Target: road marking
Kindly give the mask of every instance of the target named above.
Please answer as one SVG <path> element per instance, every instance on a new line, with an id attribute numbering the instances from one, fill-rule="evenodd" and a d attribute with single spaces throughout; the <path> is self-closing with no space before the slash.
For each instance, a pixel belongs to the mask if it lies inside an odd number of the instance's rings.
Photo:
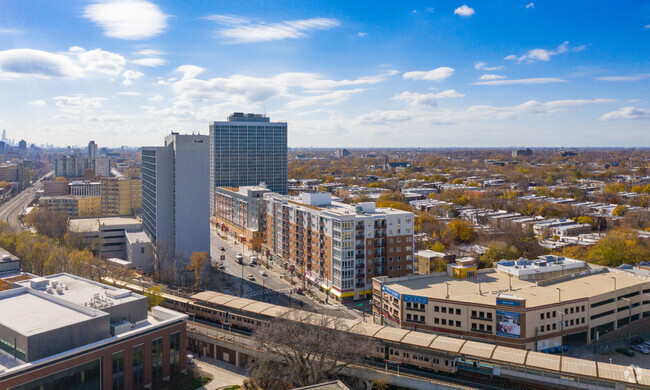
<path id="1" fill-rule="evenodd" d="M 286 288 L 271 290 L 273 289 L 266 289 L 266 293 L 271 293 L 288 292 L 294 289 L 293 287 L 286 287 Z M 244 294 L 248 297 L 252 297 L 260 295 L 262 295 L 264 290 L 258 290 L 256 291 L 250 292 L 246 294 Z"/>

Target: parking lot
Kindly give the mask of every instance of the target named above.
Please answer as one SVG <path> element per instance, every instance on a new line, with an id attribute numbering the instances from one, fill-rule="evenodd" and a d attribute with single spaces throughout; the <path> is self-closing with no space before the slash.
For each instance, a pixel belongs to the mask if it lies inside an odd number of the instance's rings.
<path id="1" fill-rule="evenodd" d="M 639 366 L 643 368 L 650 368 L 650 354 L 643 354 L 636 351 L 634 357 L 629 357 L 620 353 L 616 352 L 616 348 L 628 347 L 628 337 L 622 337 L 610 342 L 603 342 L 598 344 L 598 349 L 602 353 L 595 353 L 593 345 L 569 345 L 569 350 L 564 354 L 568 356 L 591 360 L 628 366 L 630 365 Z M 650 333 L 639 335 L 646 341 L 650 341 Z"/>

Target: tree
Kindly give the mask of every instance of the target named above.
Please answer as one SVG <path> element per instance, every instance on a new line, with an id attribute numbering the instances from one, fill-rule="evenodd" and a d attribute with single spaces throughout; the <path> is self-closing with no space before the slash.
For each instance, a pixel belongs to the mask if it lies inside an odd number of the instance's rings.
<path id="1" fill-rule="evenodd" d="M 371 342 L 347 332 L 348 328 L 342 320 L 302 311 L 293 311 L 285 318 L 278 318 L 268 326 L 257 327 L 253 334 L 258 352 L 249 365 L 252 384 L 266 390 L 287 389 L 315 384 L 336 378 L 345 367 L 358 363 L 373 346 Z"/>
<path id="2" fill-rule="evenodd" d="M 168 266 L 173 256 L 173 251 L 171 246 L 167 242 L 163 241 L 158 241 L 153 245 L 149 249 L 150 253 L 149 256 L 152 260 L 153 264 L 153 279 L 156 281 L 161 281 L 164 275 L 163 268 L 166 264 Z"/>
<path id="3" fill-rule="evenodd" d="M 480 260 L 483 268 L 489 268 L 493 266 L 493 263 L 503 259 L 513 260 L 518 258 L 519 254 L 516 248 L 508 245 L 504 242 L 495 242 L 495 243 L 488 245 L 486 252 L 482 256 Z"/>
<path id="4" fill-rule="evenodd" d="M 153 307 L 158 306 L 165 300 L 162 296 L 162 285 L 156 285 L 150 287 L 145 290 L 145 295 L 147 298 L 148 308 L 149 312 Z"/>
<path id="5" fill-rule="evenodd" d="M 576 223 L 581 224 L 590 224 L 593 229 L 596 225 L 595 221 L 590 217 L 588 216 L 581 216 L 576 218 Z"/>
<path id="6" fill-rule="evenodd" d="M 609 232 L 604 238 L 599 241 L 589 249 L 588 256 L 589 260 L 604 266 L 617 267 L 623 264 L 633 264 L 650 258 L 650 245 L 647 241 L 640 238 L 635 230 L 627 229 L 617 229 Z"/>
<path id="7" fill-rule="evenodd" d="M 205 252 L 193 252 L 190 257 L 190 263 L 187 268 L 194 271 L 195 283 L 195 288 L 199 288 L 202 283 L 203 279 L 202 274 L 203 276 L 203 271 L 205 267 L 209 260 L 209 255 Z"/>
<path id="8" fill-rule="evenodd" d="M 454 219 L 449 223 L 448 228 L 453 234 L 455 241 L 459 243 L 468 243 L 472 241 L 475 237 L 476 233 L 474 228 L 471 222 L 464 220 L 458 219 Z"/>
<path id="9" fill-rule="evenodd" d="M 612 212 L 612 215 L 615 216 L 622 216 L 626 213 L 627 209 L 627 206 L 621 205 L 617 205 Z"/>

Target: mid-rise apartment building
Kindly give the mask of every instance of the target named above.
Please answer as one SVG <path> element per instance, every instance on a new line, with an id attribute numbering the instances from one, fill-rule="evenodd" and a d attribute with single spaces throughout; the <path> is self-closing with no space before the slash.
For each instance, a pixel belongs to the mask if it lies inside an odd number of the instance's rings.
<path id="1" fill-rule="evenodd" d="M 112 177 L 101 178 L 102 194 L 101 192 L 102 202 L 102 215 L 108 216 L 111 215 L 136 215 L 140 213 L 142 206 L 142 180 L 138 178 L 137 179 Z"/>
<path id="2" fill-rule="evenodd" d="M 364 298 L 372 293 L 372 278 L 377 276 L 400 277 L 413 274 L 413 251 L 414 213 L 388 208 L 376 208 L 373 202 L 350 205 L 332 201 L 330 193 L 304 193 L 297 197 L 283 196 L 271 193 L 264 196 L 267 201 L 266 245 L 273 256 L 291 265 L 308 280 L 327 291 L 338 300 L 346 301 Z"/>
<path id="3" fill-rule="evenodd" d="M 69 189 L 68 194 L 75 196 L 101 196 L 102 190 L 101 186 L 101 182 L 81 181 L 74 181 L 68 184 Z"/>
<path id="4" fill-rule="evenodd" d="M 214 215 L 214 192 L 217 187 L 228 187 L 255 186 L 263 182 L 271 191 L 283 194 L 287 194 L 287 122 L 270 122 L 269 118 L 260 114 L 252 114 L 234 113 L 228 117 L 228 121 L 214 122 L 210 125 L 210 212 Z"/>
<path id="5" fill-rule="evenodd" d="M 380 277 L 373 279 L 373 311 L 375 323 L 402 328 L 447 335 L 512 347 L 539 351 L 565 343 L 569 336 L 574 342 L 587 343 L 628 324 L 628 317 L 634 322 L 650 319 L 650 278 L 603 267 L 593 266 L 581 261 L 554 256 L 544 256 L 537 260 L 502 261 L 493 269 L 476 272 L 476 268 L 461 264 L 463 259 L 448 265 L 448 272 L 392 279 Z"/>
<path id="6" fill-rule="evenodd" d="M 210 160 L 209 137 L 204 135 L 183 135 L 173 133 L 165 137 L 164 147 L 142 147 L 142 216 L 143 228 L 154 245 L 163 242 L 170 246 L 174 253 L 181 255 L 189 261 L 192 252 L 210 252 L 210 213 L 209 164 Z"/>
<path id="7" fill-rule="evenodd" d="M 45 210 L 66 214 L 69 218 L 86 217 L 92 217 L 101 216 L 101 196 L 78 196 L 68 195 L 66 196 L 44 196 L 39 199 L 39 207 Z"/>
<path id="8" fill-rule="evenodd" d="M 159 388 L 168 380 L 180 374 L 186 368 L 186 315 L 157 306 L 147 311 L 147 297 L 64 273 L 14 283 L 14 288 L 0 292 L 0 385 L 0 389 L 130 389 Z"/>
<path id="9" fill-rule="evenodd" d="M 253 250 L 260 251 L 264 242 L 266 218 L 266 204 L 263 198 L 264 194 L 271 191 L 264 186 L 236 187 L 220 187 L 215 189 L 215 212 L 212 218 L 212 222 L 223 233 L 246 245 L 249 249 Z"/>

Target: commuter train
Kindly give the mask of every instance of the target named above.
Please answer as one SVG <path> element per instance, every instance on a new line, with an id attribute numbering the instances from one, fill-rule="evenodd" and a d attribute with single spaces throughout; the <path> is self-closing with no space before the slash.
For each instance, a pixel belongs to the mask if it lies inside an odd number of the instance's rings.
<path id="1" fill-rule="evenodd" d="M 650 389 L 650 370 L 637 367 L 630 367 L 547 354 L 457 338 L 402 329 L 354 320 L 336 320 L 332 317 L 327 317 L 339 324 L 343 321 L 346 331 L 371 340 L 373 346 L 367 355 L 377 363 L 394 364 L 417 370 L 467 376 L 482 377 L 522 384 L 530 388 L 605 389 Z M 185 313 L 196 319 L 220 325 L 224 325 L 243 332 L 249 332 L 278 318 L 291 319 L 291 312 L 303 313 L 299 310 L 211 291 L 205 291 L 186 298 L 164 293 L 162 306 Z M 127 284 L 123 287 L 142 293 L 142 287 Z"/>

